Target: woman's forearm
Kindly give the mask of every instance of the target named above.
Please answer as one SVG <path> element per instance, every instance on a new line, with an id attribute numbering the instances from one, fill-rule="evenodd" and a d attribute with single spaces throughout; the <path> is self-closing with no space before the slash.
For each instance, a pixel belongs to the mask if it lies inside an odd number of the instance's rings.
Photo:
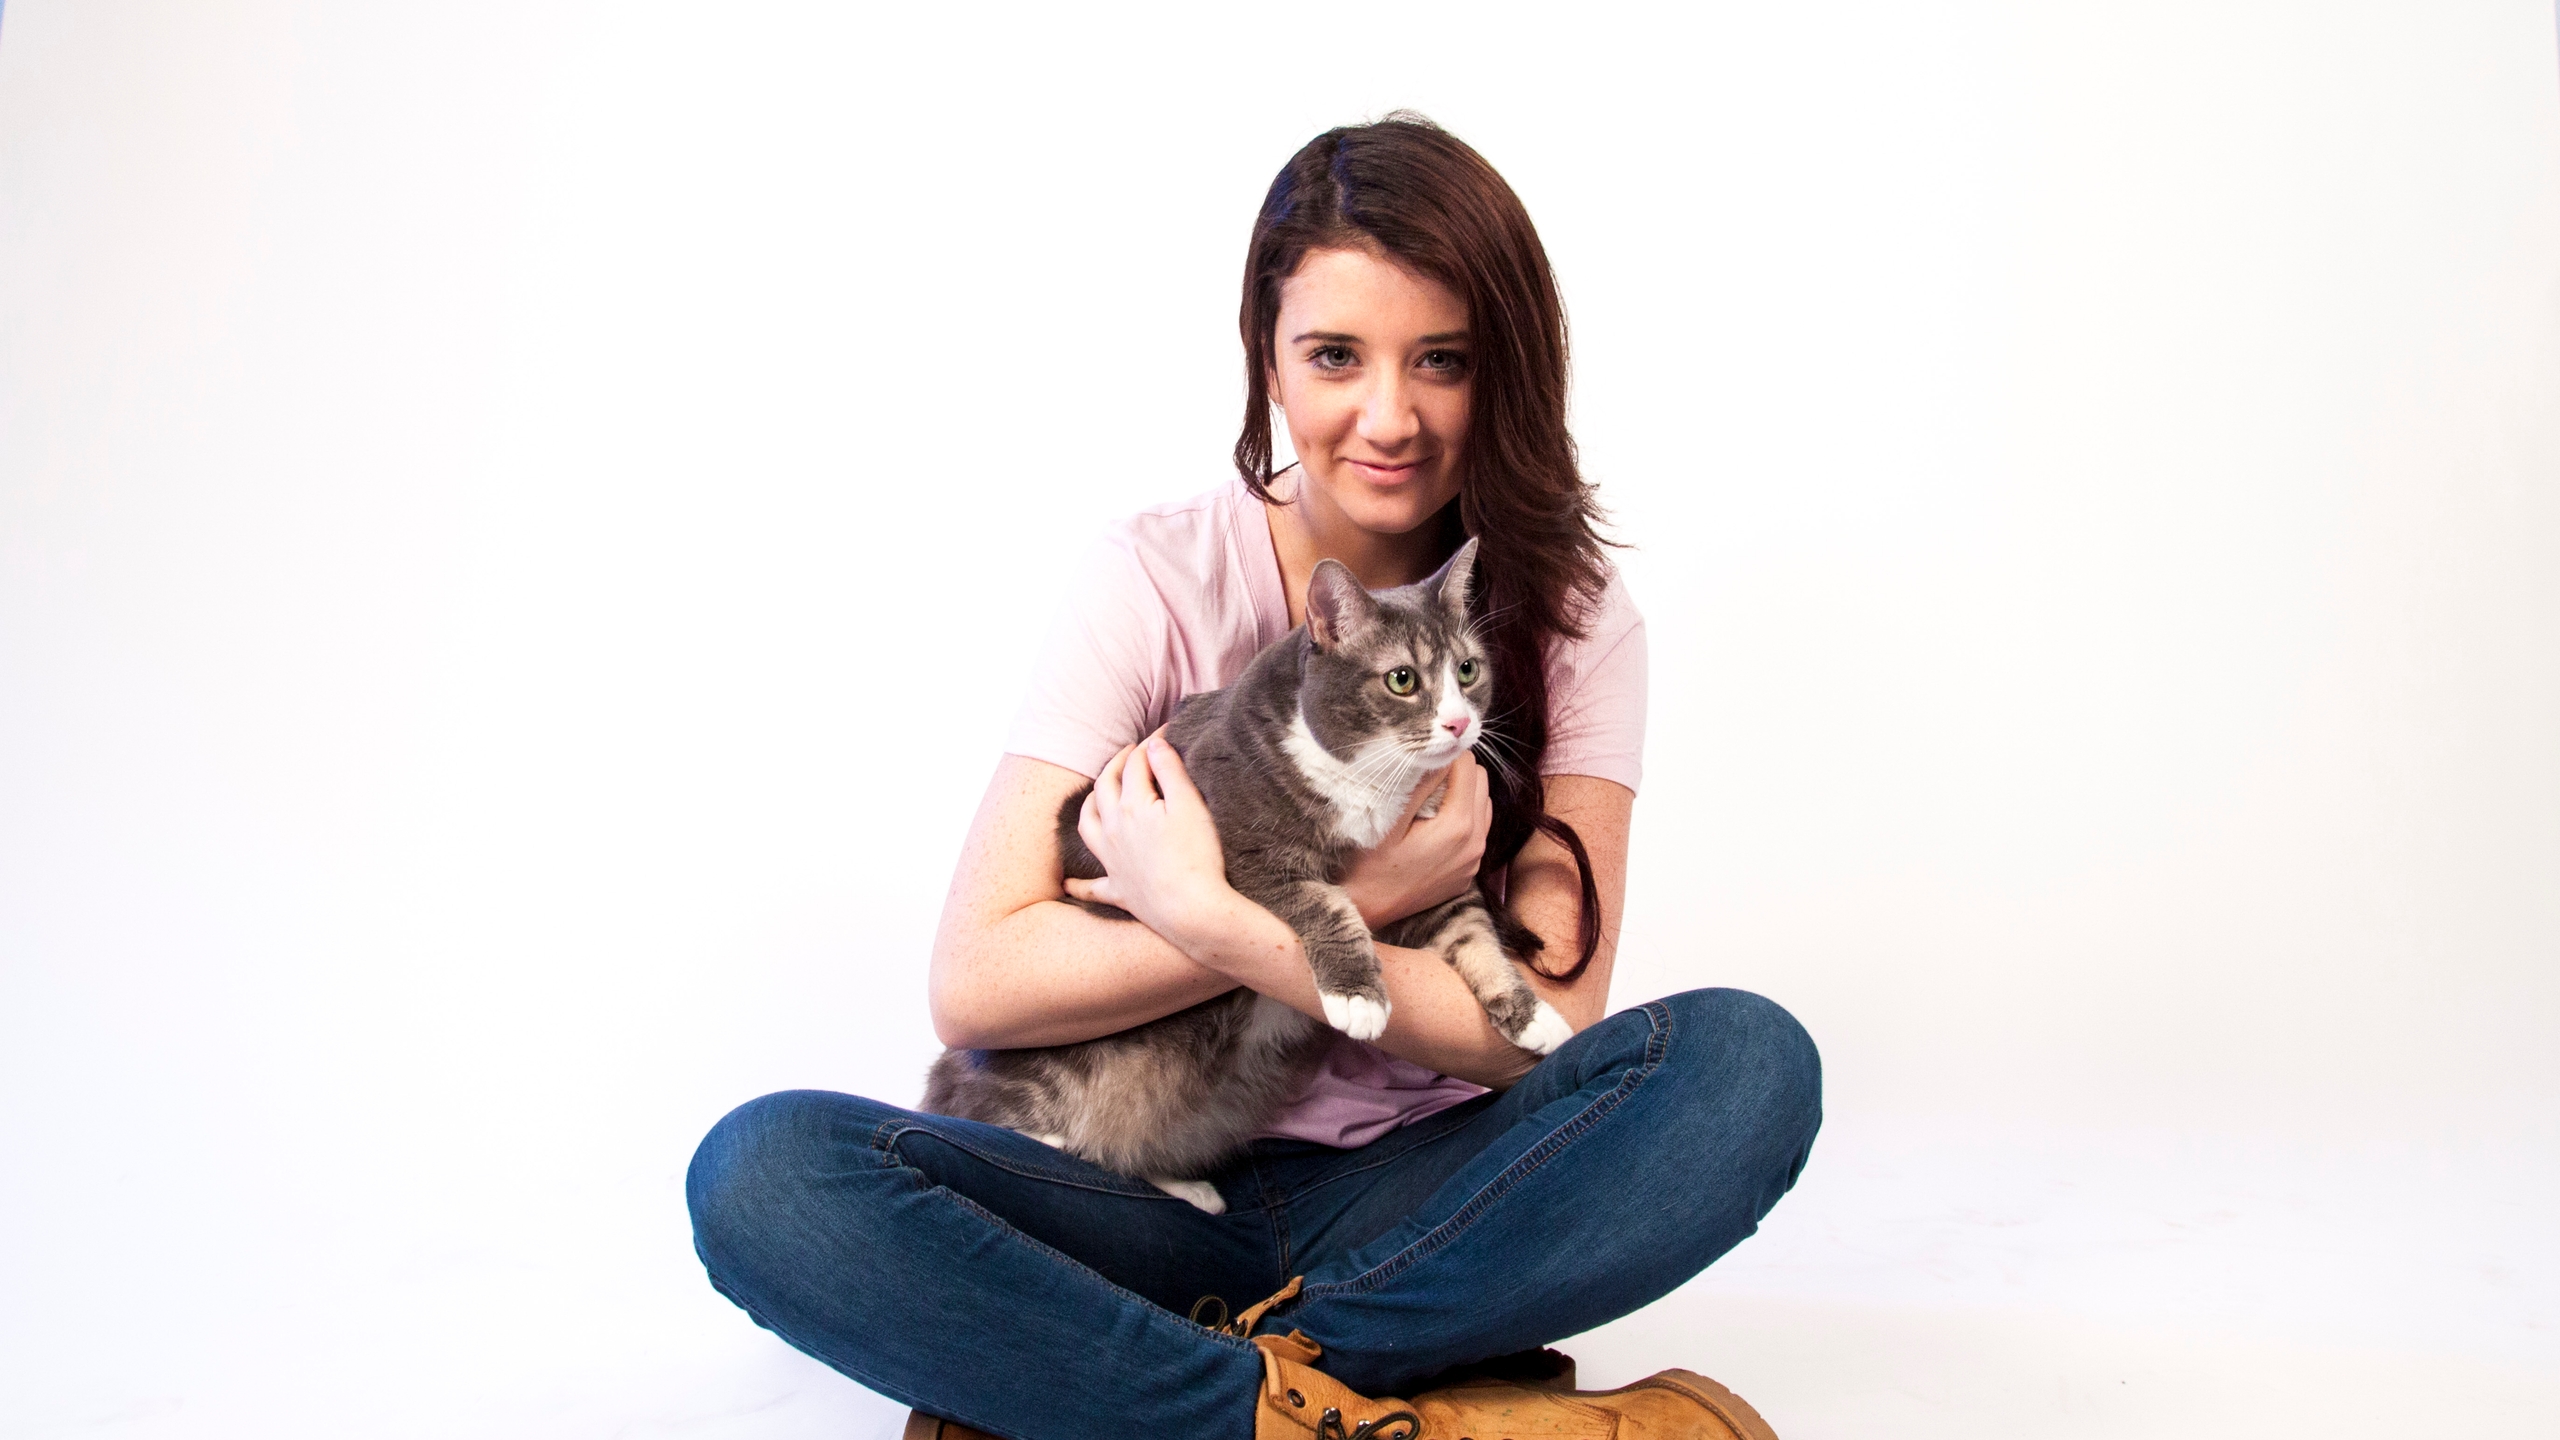
<path id="1" fill-rule="evenodd" d="M 946 1044 L 970 1049 L 1074 1044 L 1176 1012 L 1244 984 L 1321 1020 L 1322 1012 L 1302 946 L 1285 922 L 1222 885 L 1186 890 L 1184 902 L 1165 908 L 1163 934 L 1133 921 L 1109 919 L 1060 900 L 1055 817 L 1085 777 L 1043 762 L 1008 755 L 992 781 L 957 870 L 934 950 L 930 995 L 936 1032 Z M 1444 1073 L 1498 1087 L 1526 1072 L 1536 1058 L 1501 1039 L 1458 974 L 1433 954 L 1381 946 L 1379 952 L 1392 1010 L 1381 1048 Z M 1563 802 L 1592 850 L 1606 914 L 1613 917 L 1622 879 L 1627 791 L 1606 782 L 1553 777 L 1549 804 Z M 1513 867 L 1514 909 L 1565 956 L 1578 912 L 1571 862 L 1541 838 Z M 1605 1004 L 1612 925 L 1590 973 L 1565 986 L 1533 975 L 1532 984 L 1578 1028 L 1597 1018 Z M 1603 788 L 1613 803 L 1594 806 L 1576 785 Z"/>
<path id="2" fill-rule="evenodd" d="M 1012 912 L 959 943 L 946 942 L 933 970 L 931 1006 L 937 1033 L 945 1044 L 958 1048 L 1001 1049 L 1074 1043 L 1109 1034 L 1170 1014 L 1235 988 L 1238 982 L 1194 961 L 1141 924 L 1099 916 L 1064 901 L 1042 901 Z"/>
<path id="3" fill-rule="evenodd" d="M 1126 1029 L 1245 985 L 1320 1020 L 1324 1014 L 1301 943 L 1283 921 L 1238 895 L 1230 902 L 1186 921 L 1180 946 L 1133 922 L 1104 918 L 1063 902 L 1041 902 L 1003 918 L 935 967 L 933 1010 L 940 1039 L 956 1048 L 1012 1048 L 1073 1043 Z M 1434 1070 L 1498 1088 L 1515 1081 L 1537 1058 L 1500 1037 L 1458 975 L 1433 953 L 1378 946 L 1393 1013 L 1380 1047 Z"/>
<path id="4" fill-rule="evenodd" d="M 1393 1054 L 1440 1072 L 1495 1088 L 1504 1088 L 1526 1073 L 1539 1057 L 1506 1041 L 1493 1027 L 1477 999 L 1454 970 L 1435 953 L 1384 945 L 1376 946 L 1391 1007 L 1388 1029 L 1374 1043 Z M 1202 963 L 1263 994 L 1322 1021 L 1324 1013 L 1300 939 L 1275 915 L 1239 895 L 1182 930 L 1180 948 Z"/>

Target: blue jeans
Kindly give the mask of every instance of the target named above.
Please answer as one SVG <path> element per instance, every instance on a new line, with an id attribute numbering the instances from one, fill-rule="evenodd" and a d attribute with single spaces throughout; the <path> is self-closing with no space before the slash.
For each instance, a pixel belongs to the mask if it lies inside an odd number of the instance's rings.
<path id="1" fill-rule="evenodd" d="M 1744 991 L 1694 991 L 1618 1013 L 1569 1040 L 1511 1089 L 1418 1121 L 1356 1151 L 1267 1140 L 1211 1177 L 1229 1205 L 1220 1217 L 1006 1129 L 819 1091 L 773 1094 L 734 1110 L 702 1141 L 686 1180 L 698 1251 L 716 1288 L 789 1343 L 892 1399 L 1016 1440 L 1113 1440 L 1133 1434 L 1249 1440 L 1262 1366 L 1249 1342 L 1185 1318 L 1207 1296 L 1238 1312 L 1304 1275 L 1302 1294 L 1262 1321 L 1263 1331 L 1303 1330 L 1323 1347 L 1322 1369 L 1363 1394 L 1393 1394 L 1447 1367 L 1534 1348 L 1620 1317 L 1671 1291 L 1746 1237 L 1798 1176 L 1820 1121 L 1819 1057 L 1802 1028 L 1779 1006 Z"/>

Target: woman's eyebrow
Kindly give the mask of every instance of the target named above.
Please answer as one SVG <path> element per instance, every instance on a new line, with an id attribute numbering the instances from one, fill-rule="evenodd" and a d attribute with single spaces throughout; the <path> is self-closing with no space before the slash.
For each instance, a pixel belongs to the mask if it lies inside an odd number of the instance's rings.
<path id="1" fill-rule="evenodd" d="M 1291 344 L 1303 343 L 1311 340 L 1329 343 L 1359 343 L 1359 336 L 1343 332 L 1307 331 L 1292 337 Z M 1437 345 L 1464 342 L 1470 338 L 1468 331 L 1460 330 L 1419 336 L 1414 344 Z"/>

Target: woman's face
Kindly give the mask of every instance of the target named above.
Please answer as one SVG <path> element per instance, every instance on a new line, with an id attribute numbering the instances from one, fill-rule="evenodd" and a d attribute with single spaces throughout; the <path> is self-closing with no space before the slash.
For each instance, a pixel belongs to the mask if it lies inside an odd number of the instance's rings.
<path id="1" fill-rule="evenodd" d="M 1472 388 L 1467 308 L 1449 289 L 1366 250 L 1311 251 L 1281 287 L 1272 385 L 1305 479 L 1298 498 L 1319 530 L 1341 520 L 1373 533 L 1403 535 L 1421 526 L 1457 495 Z"/>

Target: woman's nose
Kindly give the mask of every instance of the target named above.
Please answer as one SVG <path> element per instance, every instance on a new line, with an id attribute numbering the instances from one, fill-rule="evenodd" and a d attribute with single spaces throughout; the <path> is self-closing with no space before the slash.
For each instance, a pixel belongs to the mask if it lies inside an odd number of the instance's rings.
<path id="1" fill-rule="evenodd" d="M 1361 438 L 1383 449 L 1392 449 L 1411 441 L 1420 431 L 1419 417 L 1400 375 L 1381 378 L 1375 383 L 1362 409 L 1359 427 Z"/>

